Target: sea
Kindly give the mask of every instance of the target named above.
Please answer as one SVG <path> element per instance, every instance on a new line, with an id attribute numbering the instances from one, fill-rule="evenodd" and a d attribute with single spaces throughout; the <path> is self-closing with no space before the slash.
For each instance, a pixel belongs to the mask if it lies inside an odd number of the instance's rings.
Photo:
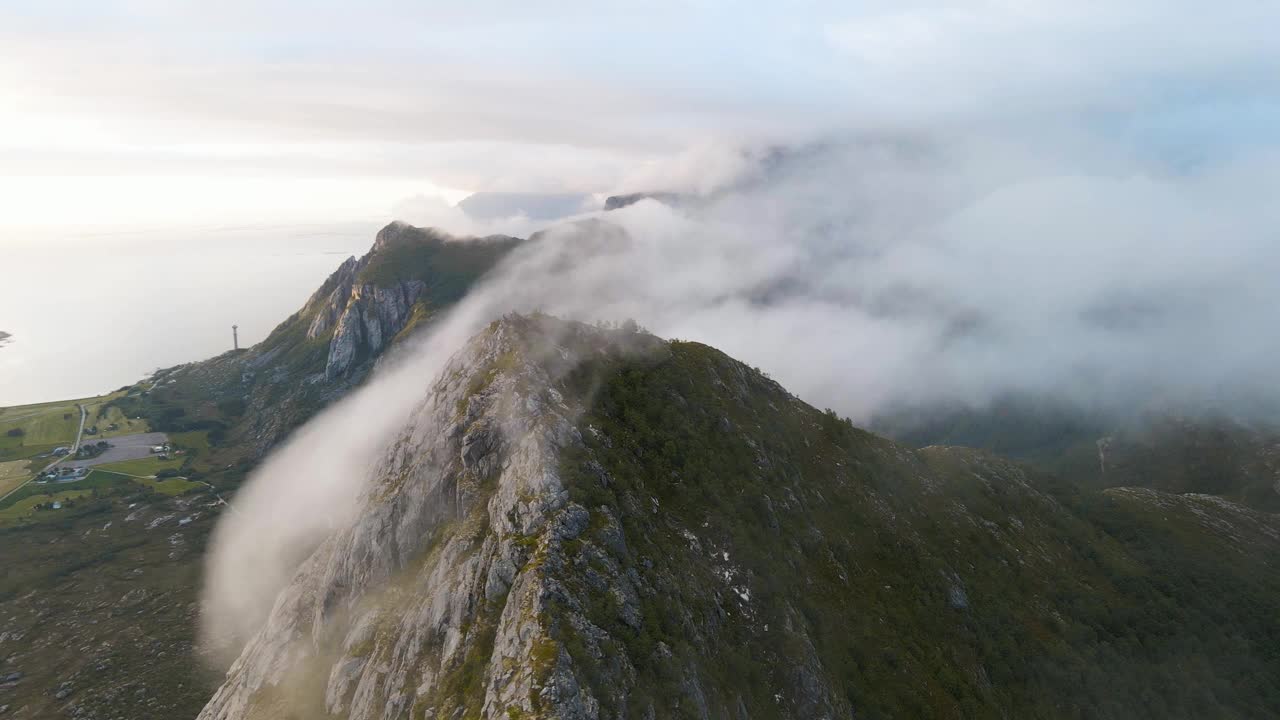
<path id="1" fill-rule="evenodd" d="M 366 253 L 381 223 L 369 222 L 334 225 L 290 225 L 92 230 L 0 230 L 0 330 L 12 336 L 0 345 L 0 407 L 98 395 L 138 381 L 156 369 L 207 358 L 233 348 L 232 326 L 237 325 L 241 348 L 261 341 L 278 324 L 302 306 L 310 295 L 348 256 Z"/>

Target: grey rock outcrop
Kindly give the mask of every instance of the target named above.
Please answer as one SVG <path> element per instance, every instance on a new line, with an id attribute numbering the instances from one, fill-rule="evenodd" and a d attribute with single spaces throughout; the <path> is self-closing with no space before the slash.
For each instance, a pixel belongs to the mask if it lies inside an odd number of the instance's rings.
<path id="1" fill-rule="evenodd" d="M 557 718 L 597 718 L 598 709 L 565 648 L 550 635 L 551 605 L 580 602 L 557 580 L 555 570 L 567 564 L 561 548 L 585 532 L 591 516 L 586 508 L 570 502 L 558 469 L 560 450 L 582 440 L 571 422 L 576 412 L 554 387 L 555 376 L 572 368 L 580 356 L 600 351 L 601 331 L 556 321 L 550 335 L 540 320 L 513 318 L 496 322 L 453 358 L 377 468 L 354 523 L 325 542 L 302 564 L 290 586 L 280 595 L 267 622 L 229 671 L 225 682 L 199 717 L 203 720 L 279 717 L 289 712 L 342 715 L 353 720 L 455 716 L 465 710 L 487 718 L 536 713 Z M 607 580 L 617 587 L 630 622 L 641 623 L 630 582 L 620 574 Z M 636 335 L 616 333 L 619 342 L 636 343 Z"/>
<path id="2" fill-rule="evenodd" d="M 1267 561 L 1280 545 L 1275 517 L 1211 496 L 1113 488 L 1105 493 L 1105 521 L 1156 527 L 1160 544 L 1141 541 L 1136 553 L 1074 512 L 1025 467 L 974 449 L 932 446 L 915 451 L 853 427 L 833 413 L 813 409 L 749 366 L 698 343 L 664 342 L 643 333 L 601 329 L 542 317 L 500 319 L 466 345 L 424 393 L 425 397 L 373 470 L 350 525 L 338 529 L 300 567 L 236 662 L 201 720 L 250 720 L 252 718 L 624 720 L 628 718 L 1048 717 L 1077 698 L 1079 675 L 1065 685 L 1016 686 L 1002 657 L 1042 658 L 1066 650 L 1108 665 L 1110 679 L 1146 662 L 1142 656 L 1088 654 L 1113 620 L 1099 596 L 1154 609 L 1170 598 L 1144 580 L 1142 559 L 1172 543 L 1215 574 L 1175 576 L 1188 591 L 1179 602 L 1200 602 L 1198 577 L 1229 577 L 1216 571 L 1233 563 L 1248 580 L 1273 576 Z M 1256 607 L 1272 607 L 1274 585 L 1237 585 Z M 1240 638 L 1266 634 L 1273 612 L 1235 626 Z M 1222 651 L 1256 669 L 1267 662 L 1238 654 L 1238 644 Z M 1207 645 L 1222 633 L 1210 625 L 1199 637 Z M 1181 605 L 1160 618 L 1181 623 Z M 1052 602 L 1054 592 L 1087 602 Z"/>
<path id="3" fill-rule="evenodd" d="M 374 251 L 360 259 L 349 257 L 312 297 L 302 312 L 313 317 L 305 333 L 308 340 L 329 338 L 329 350 L 324 373 L 326 380 L 331 381 L 344 376 L 361 360 L 376 357 L 407 324 L 415 304 L 426 284 L 419 280 L 406 280 L 384 287 L 372 282 L 360 282 L 360 275 L 378 248 L 376 244 Z"/>
<path id="4" fill-rule="evenodd" d="M 361 262 L 353 256 L 343 262 L 339 267 L 313 295 L 302 310 L 304 315 L 314 313 L 313 319 L 306 333 L 307 339 L 314 339 L 323 337 L 336 325 L 347 305 Z"/>
<path id="5" fill-rule="evenodd" d="M 424 282 L 414 280 L 401 282 L 387 288 L 369 284 L 356 285 L 351 289 L 345 305 L 336 322 L 325 371 L 326 379 L 332 380 L 345 374 L 358 359 L 378 355 L 406 325 L 411 314 L 413 304 L 425 286 Z M 324 315 L 316 315 L 318 320 Z"/>

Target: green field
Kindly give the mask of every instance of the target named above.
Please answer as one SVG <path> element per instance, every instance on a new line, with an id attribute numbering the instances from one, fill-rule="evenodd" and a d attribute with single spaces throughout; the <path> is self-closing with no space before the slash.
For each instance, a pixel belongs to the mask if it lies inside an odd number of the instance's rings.
<path id="1" fill-rule="evenodd" d="M 169 433 L 167 436 L 173 445 L 180 448 L 200 451 L 202 453 L 208 453 L 210 446 L 208 439 L 208 431 L 199 430 L 201 431 L 192 431 Z"/>
<path id="2" fill-rule="evenodd" d="M 77 406 L 78 400 L 63 401 L 5 408 L 0 413 L 0 435 L 10 440 L 7 432 L 14 429 L 21 429 L 25 434 L 21 439 L 21 443 L 31 445 L 66 444 L 73 441 L 80 422 L 80 412 Z"/>
<path id="3" fill-rule="evenodd" d="M 145 477 L 138 477 L 100 469 L 95 469 L 82 480 L 69 483 L 27 484 L 7 497 L 0 499 L 0 525 L 36 519 L 36 513 L 49 513 L 53 511 L 35 511 L 35 505 L 70 498 L 90 497 L 97 493 L 101 495 L 116 492 L 131 486 L 147 488 L 161 494 L 172 496 L 179 495 L 202 488 L 202 484 L 182 478 L 173 478 L 161 480 Z"/>
<path id="4" fill-rule="evenodd" d="M 23 506 L 28 508 L 46 500 L 40 500 L 22 505 L 30 498 L 48 498 L 66 492 L 77 492 L 87 496 L 97 489 L 107 489 L 122 486 L 134 480 L 126 475 L 94 471 L 75 483 L 29 483 L 13 492 L 13 494 L 0 499 L 0 521 L 10 517 L 4 513 L 12 507 Z"/>
<path id="5" fill-rule="evenodd" d="M 144 485 L 164 495 L 179 495 L 204 487 L 199 483 L 187 480 L 183 478 L 173 478 L 162 480 L 158 480 L 147 478 L 133 478 L 134 482 Z"/>
<path id="6" fill-rule="evenodd" d="M 92 489 L 80 489 L 60 491 L 47 495 L 40 494 L 28 496 L 0 510 L 0 523 L 20 521 L 32 517 L 38 512 L 57 512 L 52 510 L 40 511 L 35 510 L 36 505 L 57 501 L 75 500 L 92 494 Z"/>
<path id="7" fill-rule="evenodd" d="M 114 472 L 132 476 L 151 477 L 163 470 L 177 470 L 182 466 L 185 458 L 181 457 L 162 460 L 157 457 L 153 456 L 134 460 L 124 461 L 97 466 L 97 470 Z"/>
<path id="8" fill-rule="evenodd" d="M 106 404 L 123 394 L 118 392 L 104 396 L 0 408 L 0 462 L 31 458 L 51 451 L 59 446 L 69 446 L 74 442 L 79 429 L 81 413 L 77 405 L 83 403 L 87 412 L 84 441 L 150 431 L 146 420 L 127 418 L 118 407 Z M 19 431 L 19 435 L 10 435 L 10 431 Z M 99 432 L 89 433 L 95 426 Z"/>
<path id="9" fill-rule="evenodd" d="M 150 428 L 145 419 L 130 419 L 116 405 L 108 406 L 107 403 L 122 396 L 123 392 L 117 392 L 83 401 L 88 411 L 85 439 L 94 438 L 108 438 L 121 435 L 149 432 Z M 96 426 L 100 432 L 89 435 L 88 430 Z M 113 425 L 117 426 L 115 430 L 108 429 Z"/>
<path id="10" fill-rule="evenodd" d="M 0 497 L 1 497 L 20 485 L 32 476 L 27 470 L 28 460 L 17 460 L 8 462 L 0 462 Z"/>

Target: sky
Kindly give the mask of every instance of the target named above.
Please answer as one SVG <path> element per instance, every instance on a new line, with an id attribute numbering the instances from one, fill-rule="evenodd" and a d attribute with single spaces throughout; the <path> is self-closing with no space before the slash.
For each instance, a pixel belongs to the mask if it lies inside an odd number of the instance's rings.
<path id="1" fill-rule="evenodd" d="M 455 202 L 474 190 L 611 193 L 659 182 L 670 184 L 692 148 L 809 139 L 833 132 L 967 132 L 1032 134 L 1069 129 L 1105 135 L 1156 161 L 1191 167 L 1276 142 L 1280 51 L 1270 34 L 1280 16 L 1274 2 L 1233 0 L 1206 5 L 1185 0 L 759 3 L 723 2 L 395 2 L 167 2 L 139 0 L 1 2 L 0 13 L 0 227 L 119 226 L 220 222 L 338 222 L 382 219 L 407 197 L 424 196 Z"/>
<path id="2" fill-rule="evenodd" d="M 146 238 L 137 276 L 187 282 L 214 312 L 183 316 L 187 336 L 164 347 L 139 342 L 168 321 L 159 282 L 139 282 L 135 307 L 111 307 L 140 328 L 137 338 L 108 355 L 137 355 L 90 385 L 129 383 L 142 368 L 208 356 L 224 347 L 227 322 L 240 322 L 252 342 L 304 301 L 328 270 L 328 253 L 360 253 L 379 225 L 398 218 L 460 234 L 529 234 L 540 226 L 524 217 L 475 220 L 454 206 L 471 192 L 608 193 L 674 189 L 714 198 L 694 216 L 656 221 L 652 210 L 616 216 L 635 240 L 636 256 L 591 270 L 556 298 L 496 292 L 493 306 L 533 301 L 575 317 L 584 309 L 634 315 L 658 332 L 709 341 L 774 373 L 816 403 L 828 398 L 859 420 L 894 398 L 981 401 L 1005 389 L 1108 391 L 1158 378 L 1202 394 L 1229 378 L 1259 381 L 1278 348 L 1259 330 L 1279 300 L 1267 280 L 1280 258 L 1270 197 L 1280 156 L 1280 46 L 1271 37 L 1280 5 L 1258 1 L 976 0 L 972 2 L 670 2 L 422 3 L 72 1 L 0 2 L 0 248 L 8 250 L 9 298 L 45 295 L 45 277 L 68 279 L 65 247 L 89 248 L 122 263 L 119 237 Z M 33 354 L 76 360 L 69 347 L 38 346 L 36 328 L 73 340 L 43 303 L 9 302 L 0 309 L 0 328 L 15 334 L 4 350 L 0 401 L 56 392 L 30 381 L 38 364 L 51 381 L 80 374 Z M 229 228 L 260 256 L 289 257 L 304 243 L 308 260 L 271 260 L 291 270 L 261 275 L 270 300 L 243 285 L 236 258 L 193 262 Z M 94 254 L 77 251 L 76 301 L 60 305 L 71 318 L 120 296 Z M 838 327 L 840 343 L 819 348 L 796 334 Z M 151 248 L 180 246 L 165 265 L 146 265 Z M 626 272 L 648 266 L 654 282 L 634 283 Z"/>

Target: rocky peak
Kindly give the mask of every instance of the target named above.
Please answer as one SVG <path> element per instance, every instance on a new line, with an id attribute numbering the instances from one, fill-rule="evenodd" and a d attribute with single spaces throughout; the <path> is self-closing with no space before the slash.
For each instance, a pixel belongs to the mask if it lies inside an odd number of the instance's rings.
<path id="1" fill-rule="evenodd" d="M 344 262 L 308 302 L 303 315 L 311 317 L 306 333 L 306 339 L 330 338 L 330 345 L 324 371 L 325 380 L 332 381 L 345 376 L 363 361 L 378 356 L 409 323 L 416 304 L 427 299 L 423 293 L 432 284 L 446 284 L 454 271 L 447 259 L 434 263 L 430 260 L 435 255 L 466 254 L 467 243 L 479 243 L 488 247 L 498 243 L 504 249 L 517 240 L 504 244 L 481 239 L 457 239 L 435 228 L 420 228 L 397 221 L 379 231 L 371 250 L 358 260 L 353 257 Z M 486 270 L 495 260 L 477 263 L 469 280 Z"/>
<path id="2" fill-rule="evenodd" d="M 315 339 L 325 335 L 336 325 L 346 308 L 361 264 L 355 257 L 351 256 L 345 261 L 339 267 L 312 296 L 304 307 L 303 313 L 313 317 L 306 334 L 307 339 Z"/>
<path id="3" fill-rule="evenodd" d="M 362 359 L 376 357 L 408 323 L 413 307 L 426 285 L 422 280 L 404 280 L 387 287 L 366 283 L 352 285 L 346 298 L 338 299 L 341 304 L 341 311 L 336 310 L 339 304 L 327 305 L 324 312 L 316 316 L 318 321 L 324 316 L 337 316 L 325 369 L 325 378 L 331 381 L 345 375 L 352 366 Z M 308 336 L 317 327 L 314 321 Z"/>
<path id="4" fill-rule="evenodd" d="M 584 531 L 588 511 L 571 503 L 558 469 L 560 449 L 581 441 L 572 421 L 579 411 L 555 387 L 588 356 L 663 352 L 657 338 L 621 331 L 605 332 L 545 318 L 508 317 L 494 323 L 453 358 L 375 470 L 356 522 L 326 542 L 306 561 L 201 717 L 222 719 L 278 716 L 281 710 L 325 712 L 359 718 L 434 717 L 442 709 L 475 705 L 487 717 L 508 717 L 506 708 L 556 708 L 555 717 L 584 717 L 594 701 L 583 690 L 566 655 L 556 654 L 543 622 L 559 588 L 551 574 L 537 570 L 541 563 L 563 564 L 558 548 Z M 463 689 L 458 685 L 463 672 L 479 673 Z"/>
<path id="5" fill-rule="evenodd" d="M 1047 717 L 1094 700 L 1089 715 L 1142 716 L 1150 686 L 1182 693 L 1170 675 L 1189 642 L 1202 657 L 1197 674 L 1273 678 L 1274 659 L 1244 649 L 1243 638 L 1272 636 L 1280 580 L 1270 562 L 1280 544 L 1275 518 L 1213 498 L 1171 502 L 1160 492 L 1111 493 L 1092 502 L 1067 492 L 1065 503 L 1023 467 L 980 451 L 942 446 L 913 450 L 852 427 L 848 421 L 804 404 L 761 373 L 706 346 L 540 317 L 509 316 L 493 323 L 453 356 L 373 469 L 353 521 L 323 542 L 303 563 L 200 717 L 205 720 L 289 717 L 612 720 L 643 718 Z M 1142 624 L 1118 624 L 1115 608 L 1144 608 Z M 1202 592 L 1209 586 L 1229 588 L 1230 607 Z M 1169 645 L 1168 626 L 1187 638 Z"/>
<path id="6" fill-rule="evenodd" d="M 384 227 L 376 234 L 374 243 L 368 255 L 374 255 L 387 252 L 392 248 L 400 245 L 425 242 L 431 240 L 446 241 L 456 239 L 449 234 L 436 228 L 428 227 L 418 227 L 402 221 L 397 220 L 390 223 Z"/>

